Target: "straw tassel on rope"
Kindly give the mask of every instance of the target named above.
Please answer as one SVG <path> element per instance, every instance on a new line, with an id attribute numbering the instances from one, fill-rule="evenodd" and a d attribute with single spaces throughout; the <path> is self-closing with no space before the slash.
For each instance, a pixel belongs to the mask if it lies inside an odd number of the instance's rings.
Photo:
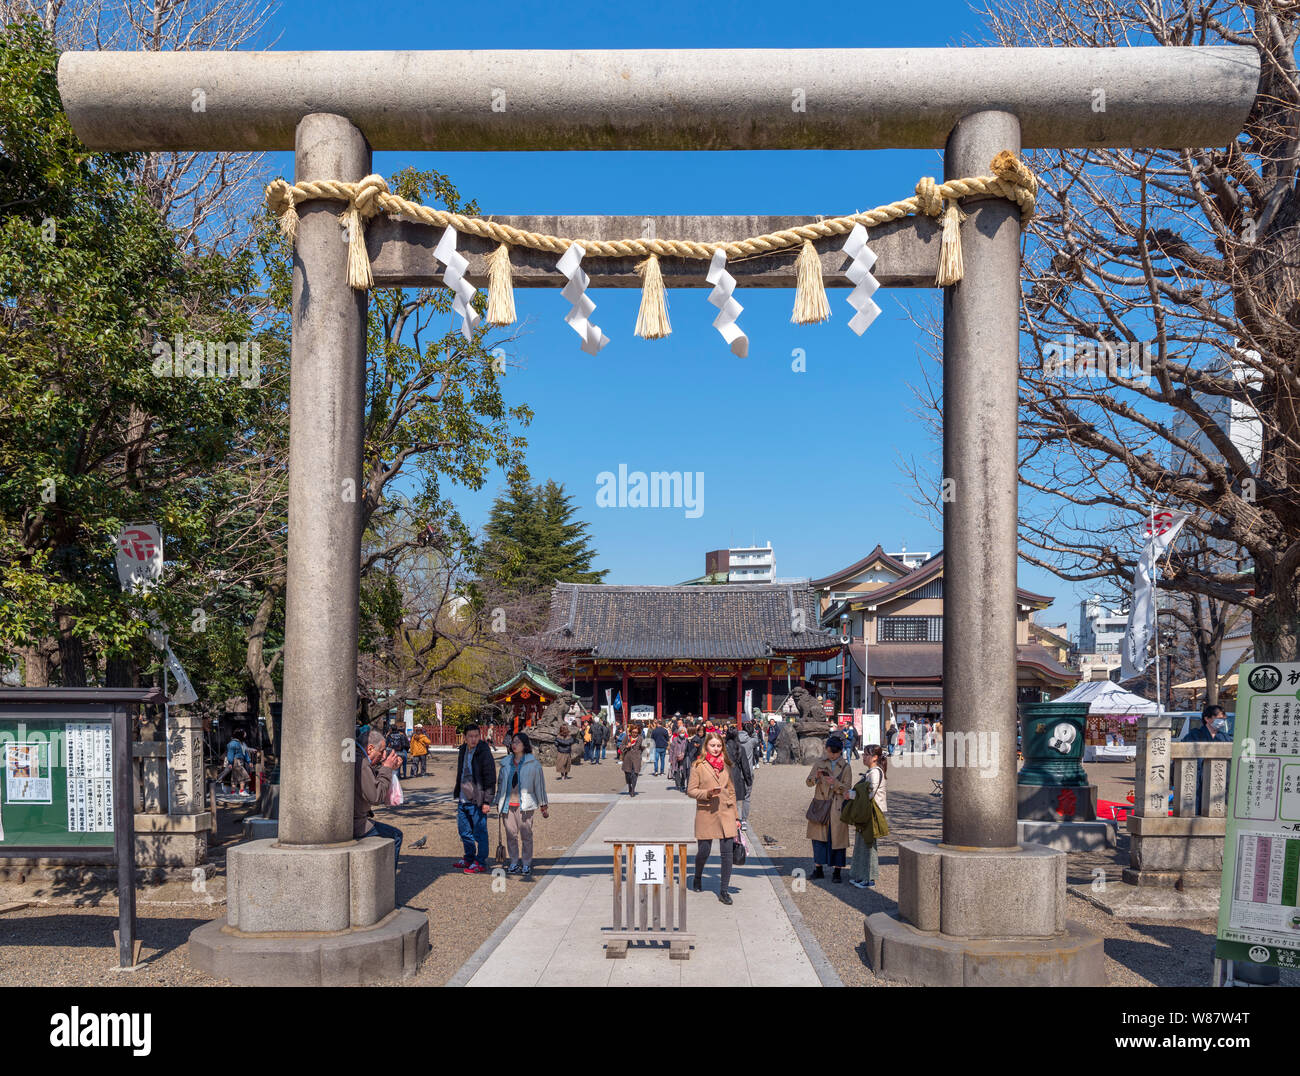
<path id="1" fill-rule="evenodd" d="M 830 316 L 830 308 L 824 287 L 820 259 L 811 240 L 805 240 L 796 263 L 797 278 L 795 303 L 791 321 L 798 324 L 812 324 L 826 322 Z"/>
<path id="2" fill-rule="evenodd" d="M 292 246 L 296 240 L 296 233 L 299 219 L 295 206 L 296 197 L 293 187 L 284 179 L 277 179 L 267 186 L 268 204 L 272 212 L 278 219 L 278 224 L 281 234 Z"/>
<path id="3" fill-rule="evenodd" d="M 290 193 L 287 198 L 287 205 L 279 219 L 280 232 L 292 246 L 296 241 L 296 235 L 299 219 L 296 209 L 293 195 Z"/>
<path id="4" fill-rule="evenodd" d="M 936 277 L 936 285 L 942 287 L 957 283 L 963 278 L 964 270 L 959 225 L 968 218 L 960 209 L 956 200 L 950 200 L 943 215 L 943 221 L 939 265 Z"/>
<path id="5" fill-rule="evenodd" d="M 361 214 L 354 203 L 342 215 L 343 224 L 348 234 L 348 251 L 347 274 L 349 286 L 357 290 L 369 290 L 373 284 L 370 262 L 366 248 L 364 223 Z"/>
<path id="6" fill-rule="evenodd" d="M 642 298 L 634 334 L 645 339 L 660 339 L 671 334 L 671 326 L 666 307 L 665 289 L 658 257 L 653 254 L 635 266 L 635 272 L 643 278 Z"/>
<path id="7" fill-rule="evenodd" d="M 508 244 L 502 243 L 487 257 L 489 281 L 488 304 L 486 318 L 487 324 L 494 326 L 507 326 L 513 324 L 517 318 L 513 293 L 509 249 Z"/>

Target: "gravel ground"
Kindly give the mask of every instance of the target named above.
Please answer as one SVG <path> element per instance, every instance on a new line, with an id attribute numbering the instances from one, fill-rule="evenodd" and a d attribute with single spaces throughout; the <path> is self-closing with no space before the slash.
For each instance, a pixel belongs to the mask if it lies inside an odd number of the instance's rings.
<path id="1" fill-rule="evenodd" d="M 802 869 L 805 878 L 813 871 L 811 843 L 805 836 L 804 812 L 812 795 L 803 782 L 810 767 L 770 765 L 759 768 L 751 802 L 750 827 L 781 874 L 801 914 L 844 983 L 851 986 L 893 985 L 875 977 L 866 962 L 863 917 L 880 910 L 897 915 L 898 879 L 897 840 L 940 838 L 942 822 L 941 799 L 930 794 L 932 776 L 939 776 L 940 769 L 894 767 L 889 774 L 888 800 L 891 835 L 880 843 L 880 880 L 873 890 L 859 890 L 845 882 L 798 880 L 792 872 Z M 1182 921 L 1118 920 L 1078 897 L 1068 896 L 1067 916 L 1104 938 L 1107 985 L 1209 986 L 1216 923 L 1212 920 Z M 1097 866 L 1116 881 L 1128 860 L 1128 837 L 1121 825 L 1117 849 L 1105 853 L 1069 854 L 1069 883 L 1090 881 Z M 1089 775 L 1099 784 L 1101 798 L 1122 801 L 1133 779 L 1133 764 L 1110 763 L 1089 767 Z M 1283 971 L 1282 985 L 1300 985 L 1300 972 Z M 861 771 L 860 762 L 854 761 L 855 779 Z"/>
<path id="2" fill-rule="evenodd" d="M 224 843 L 214 849 L 215 876 L 206 883 L 211 904 L 182 881 L 138 892 L 138 927 L 143 943 L 142 966 L 132 972 L 117 972 L 112 937 L 117 915 L 116 898 L 109 887 L 53 885 L 35 879 L 0 889 L 0 909 L 8 902 L 30 902 L 27 907 L 0 913 L 0 985 L 106 985 L 193 986 L 230 984 L 195 971 L 185 958 L 188 935 L 206 921 L 224 916 Z M 491 876 L 465 876 L 450 865 L 463 854 L 450 795 L 454 782 L 455 754 L 435 754 L 427 776 L 403 784 L 414 802 L 376 812 L 378 817 L 402 828 L 405 839 L 396 895 L 399 903 L 430 913 L 431 954 L 407 985 L 443 985 L 508 915 L 536 882 L 509 878 L 503 892 L 493 892 Z M 569 803 L 553 802 L 548 820 L 535 815 L 535 876 L 543 876 L 606 807 L 604 803 Z M 552 768 L 547 771 L 547 793 L 609 793 L 624 786 L 612 753 L 603 765 L 574 767 L 572 780 L 556 784 Z M 245 810 L 232 813 L 222 809 L 222 838 L 232 837 Z M 496 817 L 489 823 L 490 852 L 496 851 Z M 410 849 L 421 836 L 429 838 L 424 849 Z"/>

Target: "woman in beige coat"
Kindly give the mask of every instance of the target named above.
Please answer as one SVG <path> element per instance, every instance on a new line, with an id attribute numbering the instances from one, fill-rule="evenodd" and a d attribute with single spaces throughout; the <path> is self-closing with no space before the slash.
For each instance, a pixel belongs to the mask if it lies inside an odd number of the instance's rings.
<path id="1" fill-rule="evenodd" d="M 727 756 L 722 733 L 710 732 L 705 736 L 701 753 L 691 766 L 688 795 L 696 801 L 695 832 L 697 843 L 693 887 L 696 892 L 702 892 L 702 873 L 715 839 L 720 840 L 721 872 L 719 900 L 728 906 L 733 903 L 728 891 L 731 872 L 734 842 L 739 828 L 736 793 L 731 774 L 731 761 Z"/>
<path id="2" fill-rule="evenodd" d="M 841 882 L 841 868 L 846 865 L 846 856 L 850 827 L 840 820 L 840 813 L 845 801 L 845 795 L 854 787 L 851 767 L 843 757 L 843 742 L 838 735 L 831 735 L 826 742 L 824 757 L 815 763 L 806 780 L 807 785 L 814 788 L 814 802 L 831 801 L 829 825 L 808 821 L 806 834 L 813 844 L 814 869 L 811 879 L 824 879 L 824 865 L 833 866 L 832 882 Z"/>

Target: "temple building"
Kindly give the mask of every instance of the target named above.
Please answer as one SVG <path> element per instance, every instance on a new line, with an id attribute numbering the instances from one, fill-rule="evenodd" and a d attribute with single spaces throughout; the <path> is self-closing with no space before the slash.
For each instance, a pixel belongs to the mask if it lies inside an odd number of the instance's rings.
<path id="1" fill-rule="evenodd" d="M 513 677 L 492 689 L 487 701 L 501 708 L 506 717 L 506 724 L 513 733 L 532 725 L 541 715 L 544 708 L 561 694 L 564 689 L 552 681 L 540 666 L 528 663 Z"/>
<path id="2" fill-rule="evenodd" d="M 837 572 L 809 583 L 818 594 L 821 624 L 837 636 L 849 636 L 847 664 L 838 653 L 832 659 L 809 667 L 808 678 L 830 698 L 839 699 L 842 682 L 846 706 L 905 720 L 909 716 L 933 718 L 941 714 L 943 697 L 944 559 L 942 551 L 914 567 L 876 547 L 863 559 Z M 1034 633 L 1030 616 L 1052 604 L 1053 598 L 1018 588 L 1016 599 L 1017 696 L 1021 702 L 1040 702 L 1060 695 L 1078 680 L 1078 674 L 1061 664 L 1059 649 L 1045 647 L 1043 633 Z"/>
<path id="3" fill-rule="evenodd" d="M 820 628 L 818 596 L 807 584 L 632 586 L 558 583 L 552 593 L 549 627 L 543 638 L 555 661 L 550 667 L 564 669 L 558 680 L 581 698 L 592 698 L 598 706 L 618 695 L 624 702 L 622 716 L 687 714 L 739 717 L 746 692 L 752 692 L 751 705 L 769 712 L 783 701 L 791 686 L 803 683 L 808 665 L 839 653 L 840 638 Z"/>

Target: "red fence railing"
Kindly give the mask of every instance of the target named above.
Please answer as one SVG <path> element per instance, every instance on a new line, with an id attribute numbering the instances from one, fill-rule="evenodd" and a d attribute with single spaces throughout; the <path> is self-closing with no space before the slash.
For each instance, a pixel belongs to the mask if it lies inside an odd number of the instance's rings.
<path id="1" fill-rule="evenodd" d="M 453 727 L 448 725 L 431 725 L 422 727 L 435 747 L 457 747 L 462 741 L 461 733 Z M 481 726 L 481 730 L 492 746 L 504 746 L 506 735 L 505 726 L 492 725 Z"/>

